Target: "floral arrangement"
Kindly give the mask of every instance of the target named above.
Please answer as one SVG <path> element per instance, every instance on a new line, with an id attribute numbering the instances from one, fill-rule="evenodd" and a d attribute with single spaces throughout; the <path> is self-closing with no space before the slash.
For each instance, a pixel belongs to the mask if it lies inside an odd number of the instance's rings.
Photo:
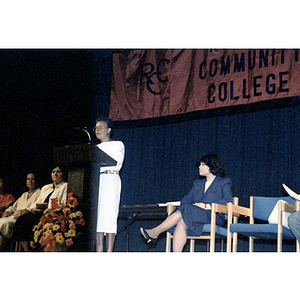
<path id="1" fill-rule="evenodd" d="M 57 198 L 51 199 L 51 209 L 44 209 L 43 215 L 40 219 L 38 224 L 33 227 L 34 237 L 30 244 L 34 248 L 40 247 L 46 252 L 66 251 L 69 247 L 73 245 L 76 238 L 83 233 L 85 223 L 84 221 L 82 211 L 77 210 L 78 200 L 73 197 L 73 193 L 68 193 L 68 198 L 66 204 L 61 203 L 57 204 Z"/>

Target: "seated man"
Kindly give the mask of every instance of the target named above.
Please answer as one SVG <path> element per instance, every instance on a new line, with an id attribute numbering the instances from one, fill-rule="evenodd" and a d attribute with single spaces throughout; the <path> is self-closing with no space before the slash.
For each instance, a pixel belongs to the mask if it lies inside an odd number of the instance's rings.
<path id="1" fill-rule="evenodd" d="M 296 211 L 289 216 L 288 221 L 288 222 L 290 229 L 295 237 L 296 237 L 299 243 L 300 243 L 300 211 Z"/>

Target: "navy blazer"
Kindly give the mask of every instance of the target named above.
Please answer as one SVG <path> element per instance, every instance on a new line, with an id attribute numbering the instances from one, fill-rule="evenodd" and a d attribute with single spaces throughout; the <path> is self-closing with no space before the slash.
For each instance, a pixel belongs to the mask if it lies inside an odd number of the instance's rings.
<path id="1" fill-rule="evenodd" d="M 221 177 L 217 176 L 211 184 L 205 193 L 204 192 L 205 185 L 206 179 L 199 179 L 194 181 L 193 187 L 190 191 L 181 201 L 181 205 L 188 203 L 190 204 L 202 202 L 203 203 L 216 203 L 225 205 L 229 202 L 232 202 L 232 189 L 231 191 L 232 183 L 229 178 Z"/>
<path id="2" fill-rule="evenodd" d="M 228 202 L 232 202 L 232 193 L 231 189 L 232 185 L 231 179 L 217 176 L 211 184 L 205 193 L 204 192 L 206 179 L 201 179 L 195 180 L 192 188 L 188 194 L 181 200 L 181 204 L 177 208 L 181 213 L 183 220 L 188 228 L 187 230 L 187 234 L 193 236 L 201 236 L 204 224 L 209 224 L 211 221 L 211 210 L 206 210 L 192 204 L 201 202 L 210 204 L 215 203 L 226 205 Z M 223 226 L 226 217 L 222 214 L 216 213 L 216 225 Z M 174 233 L 176 225 L 168 230 L 169 232 Z"/>

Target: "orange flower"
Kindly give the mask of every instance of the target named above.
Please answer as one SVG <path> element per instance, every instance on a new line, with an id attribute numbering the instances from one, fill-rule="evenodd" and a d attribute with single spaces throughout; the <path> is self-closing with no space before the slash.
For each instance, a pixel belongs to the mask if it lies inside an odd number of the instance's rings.
<path id="1" fill-rule="evenodd" d="M 47 252 L 52 252 L 57 251 L 57 244 L 54 236 L 53 237 L 53 234 L 46 236 L 44 235 L 42 236 L 39 242 L 43 247 L 44 245 L 44 251 Z"/>
<path id="2" fill-rule="evenodd" d="M 47 252 L 56 252 L 58 251 L 57 244 L 55 240 L 51 240 L 51 242 L 45 246 L 44 251 Z"/>
<path id="3" fill-rule="evenodd" d="M 83 218 L 82 217 L 79 221 L 79 224 L 83 226 L 85 225 L 85 222 Z"/>
<path id="4" fill-rule="evenodd" d="M 66 226 L 66 224 L 63 220 L 61 223 L 61 230 L 62 232 L 66 232 L 68 230 Z"/>
<path id="5" fill-rule="evenodd" d="M 81 219 L 83 215 L 81 211 L 77 211 L 76 214 L 76 216 L 80 217 Z"/>
<path id="6" fill-rule="evenodd" d="M 58 215 L 55 211 L 51 211 L 51 217 L 55 219 L 57 219 L 59 216 Z"/>
<path id="7" fill-rule="evenodd" d="M 70 213 L 71 209 L 70 211 L 70 208 L 66 207 L 68 208 L 63 208 L 63 211 L 65 215 L 68 213 Z"/>
<path id="8" fill-rule="evenodd" d="M 79 225 L 77 224 L 84 226 L 85 224 L 85 222 L 83 218 L 79 218 L 81 219 L 75 221 L 75 224 Z"/>
<path id="9" fill-rule="evenodd" d="M 73 242 L 72 238 L 70 238 L 66 240 L 66 244 L 68 247 L 72 245 L 73 243 Z"/>
<path id="10" fill-rule="evenodd" d="M 75 230 L 76 228 L 76 227 L 75 223 L 71 223 L 69 226 L 69 227 L 71 230 Z"/>
<path id="11" fill-rule="evenodd" d="M 41 223 L 42 221 L 42 226 L 46 225 L 44 224 L 47 223 L 47 219 L 45 215 L 42 215 L 40 219 Z"/>
<path id="12" fill-rule="evenodd" d="M 63 222 L 67 221 L 67 216 L 63 215 L 59 215 L 58 220 L 58 222 Z"/>
<path id="13" fill-rule="evenodd" d="M 73 192 L 69 192 L 68 194 L 68 198 L 73 197 Z"/>
<path id="14" fill-rule="evenodd" d="M 39 242 L 42 246 L 45 246 L 51 242 L 51 239 L 55 239 L 54 238 L 53 234 L 46 236 L 44 235 L 42 236 Z"/>
<path id="15" fill-rule="evenodd" d="M 51 208 L 55 208 L 53 209 L 59 208 L 58 199 L 59 198 L 52 198 L 51 201 Z"/>
<path id="16" fill-rule="evenodd" d="M 78 205 L 78 200 L 72 196 L 73 197 L 69 197 L 67 201 L 67 205 L 71 205 L 76 206 Z"/>

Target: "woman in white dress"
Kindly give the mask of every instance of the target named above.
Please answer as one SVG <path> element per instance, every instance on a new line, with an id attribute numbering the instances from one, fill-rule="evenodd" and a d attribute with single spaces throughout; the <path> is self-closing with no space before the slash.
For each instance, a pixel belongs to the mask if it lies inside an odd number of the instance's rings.
<path id="1" fill-rule="evenodd" d="M 37 188 L 35 174 L 29 173 L 26 178 L 26 184 L 28 191 L 23 193 L 21 197 L 11 206 L 7 208 L 4 212 L 0 221 L 0 249 L 1 251 L 7 239 L 11 238 L 13 232 L 13 228 L 19 216 L 23 213 L 28 210 L 31 205 L 36 202 L 41 192 L 39 188 Z"/>
<path id="2" fill-rule="evenodd" d="M 40 195 L 36 201 L 29 206 L 28 212 L 18 217 L 14 227 L 13 234 L 12 238 L 19 242 L 22 246 L 25 252 L 31 251 L 30 243 L 33 239 L 33 233 L 32 228 L 38 224 L 40 218 L 43 214 L 43 209 L 38 208 L 36 207 L 38 203 L 48 203 L 48 208 L 51 208 L 52 199 L 56 199 L 57 203 L 62 203 L 66 204 L 67 198 L 67 188 L 68 184 L 64 181 L 65 175 L 62 167 L 57 166 L 52 169 L 51 176 L 53 182 L 49 184 L 44 185 L 41 189 Z"/>
<path id="3" fill-rule="evenodd" d="M 100 167 L 100 178 L 98 204 L 97 224 L 96 243 L 96 251 L 103 252 L 104 246 L 104 235 L 106 235 L 106 246 L 107 252 L 112 252 L 114 246 L 115 236 L 117 232 L 117 220 L 119 211 L 119 207 L 121 190 L 121 180 L 119 175 L 119 171 L 122 166 L 124 158 L 125 150 L 124 144 L 120 141 L 111 140 L 111 121 L 107 118 L 99 118 L 96 122 L 95 131 L 96 137 L 102 142 L 97 146 L 104 152 L 117 161 L 117 165 L 108 167 Z"/>

